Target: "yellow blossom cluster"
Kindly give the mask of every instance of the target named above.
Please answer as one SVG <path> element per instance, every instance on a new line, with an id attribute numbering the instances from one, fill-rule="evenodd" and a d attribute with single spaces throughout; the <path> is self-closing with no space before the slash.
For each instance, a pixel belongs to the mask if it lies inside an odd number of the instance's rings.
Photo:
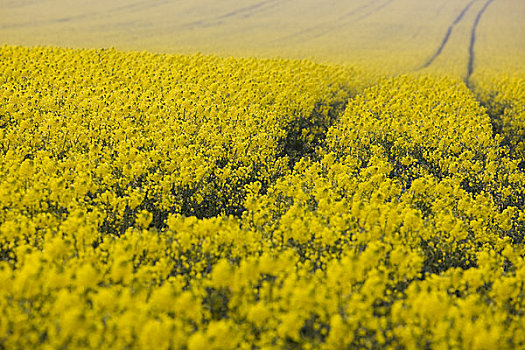
<path id="1" fill-rule="evenodd" d="M 506 98 L 507 85 L 495 86 L 488 81 L 473 93 L 460 80 L 426 75 L 405 75 L 381 80 L 357 70 L 302 61 L 249 59 L 119 52 L 114 50 L 80 50 L 2 46 L 0 56 L 0 348 L 266 349 L 427 348 L 511 349 L 525 347 L 525 212 L 525 166 L 515 123 L 498 129 L 495 120 L 519 120 L 519 87 Z M 494 106 L 512 101 L 504 116 L 493 114 Z"/>
<path id="2" fill-rule="evenodd" d="M 495 72 L 488 70 L 482 70 L 475 75 L 474 88 L 479 100 L 487 109 L 487 113 L 491 116 L 495 130 L 503 136 L 505 145 L 509 146 L 511 152 L 517 153 L 516 156 L 521 158 L 525 157 L 525 72 L 521 70 L 499 72 Z"/>

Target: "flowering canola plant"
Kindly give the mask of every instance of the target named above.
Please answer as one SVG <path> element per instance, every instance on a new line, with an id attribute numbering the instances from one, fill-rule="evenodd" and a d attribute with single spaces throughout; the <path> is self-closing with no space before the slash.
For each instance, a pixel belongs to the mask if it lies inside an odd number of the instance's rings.
<path id="1" fill-rule="evenodd" d="M 472 92 L 458 79 L 418 74 L 382 79 L 348 67 L 318 65 L 307 61 L 247 59 L 120 52 L 113 50 L 80 50 L 2 46 L 0 56 L 0 348 L 86 348 L 239 349 L 452 348 L 487 349 L 525 347 L 525 217 L 524 100 L 522 78 L 479 78 Z"/>

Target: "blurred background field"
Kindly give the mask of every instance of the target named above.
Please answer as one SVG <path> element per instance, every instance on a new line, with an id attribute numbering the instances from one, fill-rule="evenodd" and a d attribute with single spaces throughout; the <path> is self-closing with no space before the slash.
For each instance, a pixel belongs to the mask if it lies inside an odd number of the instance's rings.
<path id="1" fill-rule="evenodd" d="M 326 1 L 306 0 L 273 0 L 223 1 L 201 0 L 188 1 L 174 0 L 157 0 L 147 1 L 119 0 L 113 1 L 97 0 L 86 2 L 67 0 L 16 1 L 12 0 L 0 0 L 0 43 L 29 46 L 39 45 L 84 48 L 114 47 L 123 50 L 144 50 L 166 53 L 201 53 L 240 56 L 307 58 L 327 63 L 347 63 L 360 64 L 389 73 L 416 71 L 422 69 L 463 76 L 467 74 L 471 41 L 474 33 L 475 66 L 480 69 L 512 71 L 522 70 L 525 47 L 525 0 L 330 0 Z"/>

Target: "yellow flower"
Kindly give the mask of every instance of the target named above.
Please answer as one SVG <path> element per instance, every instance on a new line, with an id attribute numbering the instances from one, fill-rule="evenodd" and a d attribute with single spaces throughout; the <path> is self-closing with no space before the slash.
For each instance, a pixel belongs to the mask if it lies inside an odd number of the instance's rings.
<path id="1" fill-rule="evenodd" d="M 188 350 L 206 350 L 210 349 L 210 344 L 205 334 L 202 333 L 197 331 L 197 332 L 190 336 L 188 340 Z"/>

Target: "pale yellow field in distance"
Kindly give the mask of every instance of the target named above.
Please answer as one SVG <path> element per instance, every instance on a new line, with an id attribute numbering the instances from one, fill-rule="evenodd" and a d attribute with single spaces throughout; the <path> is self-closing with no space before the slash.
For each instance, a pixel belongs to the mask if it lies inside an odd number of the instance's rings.
<path id="1" fill-rule="evenodd" d="M 353 0 L 349 1 L 281 0 L 218 1 L 204 0 L 139 1 L 127 0 L 106 1 L 96 0 L 87 2 L 60 0 L 26 1 L 0 0 L 0 43 L 22 45 L 47 45 L 73 47 L 114 47 L 118 49 L 187 53 L 201 52 L 227 55 L 302 58 L 312 58 L 318 61 L 365 64 L 369 67 L 379 67 L 387 73 L 418 70 L 428 64 L 427 70 L 466 75 L 469 58 L 469 49 L 474 35 L 473 51 L 476 55 L 474 65 L 501 69 L 521 69 L 525 48 L 525 2 L 521 0 Z"/>

